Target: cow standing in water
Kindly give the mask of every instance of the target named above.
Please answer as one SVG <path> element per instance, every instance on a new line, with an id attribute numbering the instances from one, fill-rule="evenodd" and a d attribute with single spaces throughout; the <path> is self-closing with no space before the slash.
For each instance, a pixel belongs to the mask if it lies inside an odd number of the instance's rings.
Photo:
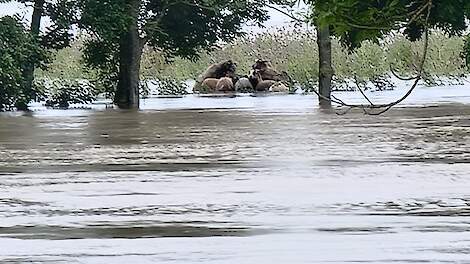
<path id="1" fill-rule="evenodd" d="M 286 72 L 279 73 L 279 72 L 275 70 L 270 62 L 265 60 L 257 60 L 252 67 L 253 68 L 252 73 L 250 77 L 252 84 L 256 91 L 261 92 L 271 91 L 276 92 L 288 92 L 289 88 L 283 83 L 290 83 L 291 81 Z"/>
<path id="2" fill-rule="evenodd" d="M 233 87 L 233 83 L 235 83 L 236 74 L 235 74 L 237 66 L 232 60 L 228 60 L 223 62 L 213 64 L 207 68 L 205 72 L 198 77 L 196 84 L 194 88 L 195 91 L 199 91 L 201 89 L 209 92 L 213 92 L 217 91 L 217 85 L 220 80 L 224 78 L 231 78 L 232 86 Z M 226 79 L 220 84 L 225 88 L 222 89 L 226 89 L 228 83 Z M 235 90 L 232 87 L 232 91 Z"/>

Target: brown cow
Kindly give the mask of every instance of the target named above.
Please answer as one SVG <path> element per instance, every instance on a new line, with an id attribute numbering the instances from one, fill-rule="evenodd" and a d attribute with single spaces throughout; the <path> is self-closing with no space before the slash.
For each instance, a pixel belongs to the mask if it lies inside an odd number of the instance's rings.
<path id="1" fill-rule="evenodd" d="M 204 90 L 204 91 L 209 92 L 213 92 L 217 90 L 217 85 L 219 81 L 219 79 L 215 78 L 207 78 L 202 82 L 202 86 Z"/>
<path id="2" fill-rule="evenodd" d="M 232 79 L 229 77 L 222 77 L 218 82 L 215 90 L 221 92 L 229 92 L 234 91 L 234 85 Z"/>

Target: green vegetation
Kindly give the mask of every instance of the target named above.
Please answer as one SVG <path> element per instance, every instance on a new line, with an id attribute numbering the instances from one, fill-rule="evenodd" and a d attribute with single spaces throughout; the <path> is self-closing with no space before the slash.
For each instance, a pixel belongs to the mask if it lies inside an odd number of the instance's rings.
<path id="1" fill-rule="evenodd" d="M 45 102 L 48 107 L 68 108 L 72 104 L 87 104 L 93 102 L 96 97 L 96 89 L 89 81 L 76 79 L 75 80 L 69 79 L 41 79 L 37 78 L 34 83 L 35 88 L 38 92 L 38 99 Z"/>
<path id="2" fill-rule="evenodd" d="M 315 12 L 315 18 L 321 24 L 326 24 L 332 26 L 334 35 L 338 36 L 345 43 L 353 47 L 360 46 L 363 41 L 368 40 L 376 41 L 381 39 L 396 30 L 403 30 L 407 38 L 413 41 L 419 39 L 423 35 L 426 25 L 430 28 L 438 28 L 452 35 L 461 35 L 467 28 L 466 19 L 470 18 L 470 2 L 466 0 L 354 0 L 307 0 L 306 2 L 311 5 Z M 428 25 L 425 24 L 426 16 Z"/>
<path id="3" fill-rule="evenodd" d="M 0 18 L 0 110 L 8 110 L 14 107 L 24 108 L 36 95 L 35 91 L 31 87 L 25 84 L 27 81 L 24 74 L 25 65 L 32 64 L 36 66 L 40 66 L 42 62 L 47 59 L 46 52 L 37 45 L 35 40 L 26 30 L 19 20 L 8 16 Z"/>
<path id="4" fill-rule="evenodd" d="M 141 79 L 146 81 L 153 80 L 164 80 L 162 84 L 171 83 L 166 90 L 166 85 L 161 85 L 162 89 L 158 94 L 167 95 L 184 94 L 185 88 L 175 89 L 176 82 L 194 79 L 206 69 L 211 63 L 231 59 L 237 62 L 239 74 L 247 74 L 256 58 L 270 59 L 278 70 L 286 71 L 299 86 L 308 91 L 317 87 L 318 78 L 318 51 L 313 32 L 300 30 L 296 31 L 285 30 L 275 33 L 260 33 L 253 36 L 238 37 L 234 42 L 225 45 L 210 52 L 201 52 L 198 60 L 191 60 L 177 57 L 171 62 L 166 62 L 163 54 L 147 47 L 143 55 L 141 67 Z M 333 66 L 335 70 L 334 88 L 341 90 L 348 90 L 355 89 L 356 83 L 352 82 L 356 77 L 360 83 L 369 83 L 373 89 L 389 89 L 392 76 L 390 66 L 394 68 L 396 72 L 403 76 L 407 76 L 414 71 L 415 63 L 419 58 L 419 49 L 423 43 L 409 41 L 402 35 L 396 35 L 379 44 L 368 41 L 352 52 L 342 46 L 338 40 L 333 40 Z M 434 32 L 430 37 L 429 58 L 426 64 L 426 82 L 430 85 L 444 84 L 448 80 L 458 80 L 467 73 L 463 51 L 465 41 L 463 37 L 450 37 L 442 32 Z M 58 52 L 55 60 L 46 71 L 39 71 L 39 78 L 64 79 L 95 79 L 96 73 L 84 70 L 80 57 L 81 41 L 71 47 Z"/>

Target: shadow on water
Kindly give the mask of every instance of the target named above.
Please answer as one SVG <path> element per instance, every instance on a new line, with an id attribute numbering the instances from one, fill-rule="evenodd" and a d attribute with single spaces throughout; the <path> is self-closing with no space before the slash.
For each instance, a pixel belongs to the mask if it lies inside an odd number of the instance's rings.
<path id="1" fill-rule="evenodd" d="M 131 222 L 120 226 L 114 223 L 111 225 L 99 225 L 79 227 L 47 226 L 24 226 L 0 227 L 0 237 L 7 238 L 14 238 L 26 240 L 48 240 L 93 239 L 128 239 L 151 238 L 192 237 L 241 237 L 268 234 L 266 230 L 250 228 L 251 227 L 215 227 L 205 226 L 200 223 L 196 225 L 189 223 L 162 223 L 157 226 L 148 225 L 138 226 L 133 226 Z"/>
<path id="2" fill-rule="evenodd" d="M 331 206 L 331 211 L 355 214 L 375 216 L 399 216 L 446 217 L 466 217 L 470 216 L 470 198 L 455 198 L 451 199 L 447 198 L 446 200 L 438 199 L 410 199 L 402 201 L 397 201 L 379 202 L 372 204 L 363 203 L 353 204 L 339 204 Z"/>
<path id="3" fill-rule="evenodd" d="M 238 142 L 250 139 L 250 133 L 269 129 L 264 122 L 259 123 L 250 115 L 238 112 L 212 110 L 208 112 L 179 110 L 175 111 L 150 111 L 138 112 L 134 111 L 124 112 L 111 110 L 103 112 L 90 112 L 84 111 L 82 116 L 23 118 L 3 118 L 0 130 L 0 142 L 4 149 L 0 158 L 2 173 L 35 171 L 36 172 L 83 171 L 160 171 L 193 170 L 198 168 L 227 167 L 243 166 L 245 156 L 238 155 L 234 150 Z"/>

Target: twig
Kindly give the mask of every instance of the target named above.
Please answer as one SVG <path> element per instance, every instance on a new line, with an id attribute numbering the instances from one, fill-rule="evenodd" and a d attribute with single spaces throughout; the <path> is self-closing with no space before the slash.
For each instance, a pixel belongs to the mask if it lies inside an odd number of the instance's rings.
<path id="1" fill-rule="evenodd" d="M 375 105 L 367 96 L 360 86 L 360 84 L 358 80 L 356 74 L 354 77 L 356 85 L 358 89 L 365 99 L 369 102 L 371 106 L 375 106 Z"/>
<path id="2" fill-rule="evenodd" d="M 270 8 L 287 16 L 295 21 L 303 23 L 310 23 L 310 21 L 306 19 L 302 19 L 297 17 L 292 14 L 281 9 L 273 5 L 269 4 L 265 5 L 269 8 Z"/>
<path id="3" fill-rule="evenodd" d="M 370 30 L 392 30 L 394 29 L 398 31 L 399 27 L 387 26 L 374 26 L 361 24 L 361 22 L 356 20 L 353 18 L 349 16 L 345 16 L 349 21 L 345 22 L 345 24 L 351 27 L 359 29 Z M 425 12 L 428 7 L 432 6 L 432 1 L 427 1 L 423 6 L 412 12 L 407 15 L 412 18 L 406 23 L 406 27 L 417 21 L 418 18 Z"/>

